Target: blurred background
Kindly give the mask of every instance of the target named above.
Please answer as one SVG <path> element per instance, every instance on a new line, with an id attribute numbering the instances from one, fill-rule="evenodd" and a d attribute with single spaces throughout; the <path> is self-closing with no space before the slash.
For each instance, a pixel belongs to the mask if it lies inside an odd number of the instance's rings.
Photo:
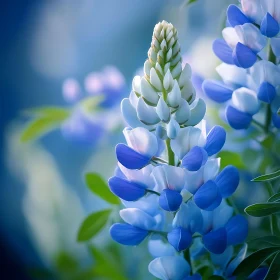
<path id="1" fill-rule="evenodd" d="M 122 141 L 122 130 L 124 126 L 120 115 L 119 104 L 121 99 L 130 93 L 132 77 L 140 70 L 147 56 L 154 25 L 164 19 L 173 23 L 178 30 L 184 59 L 190 63 L 194 72 L 194 82 L 200 95 L 200 86 L 203 79 L 215 76 L 215 66 L 219 63 L 212 53 L 212 42 L 220 33 L 225 21 L 225 13 L 227 5 L 236 1 L 222 0 L 198 0 L 190 5 L 185 5 L 182 0 L 156 0 L 150 1 L 132 0 L 83 0 L 77 1 L 55 0 L 41 1 L 33 0 L 15 1 L 1 1 L 1 44 L 0 48 L 1 66 L 0 70 L 1 88 L 1 127 L 3 131 L 1 139 L 2 154 L 0 196 L 0 279 L 154 279 L 148 274 L 147 264 L 150 260 L 145 244 L 141 249 L 119 247 L 111 242 L 107 228 L 92 240 L 92 244 L 98 244 L 100 251 L 108 251 L 111 258 L 119 260 L 119 276 L 115 278 L 98 276 L 94 278 L 86 277 L 87 269 L 98 264 L 96 254 L 88 251 L 89 244 L 76 243 L 78 229 L 85 216 L 90 213 L 106 207 L 106 203 L 88 191 L 84 183 L 83 174 L 90 171 L 99 173 L 105 180 L 113 174 L 116 162 L 114 152 L 115 143 Z M 34 141 L 19 141 L 22 133 L 31 118 L 25 110 L 43 106 L 52 106 L 73 109 L 70 117 L 66 114 L 62 124 Z M 98 96 L 101 91 L 102 100 L 97 104 L 102 110 L 96 110 L 89 116 L 81 112 L 79 104 L 87 97 Z"/>

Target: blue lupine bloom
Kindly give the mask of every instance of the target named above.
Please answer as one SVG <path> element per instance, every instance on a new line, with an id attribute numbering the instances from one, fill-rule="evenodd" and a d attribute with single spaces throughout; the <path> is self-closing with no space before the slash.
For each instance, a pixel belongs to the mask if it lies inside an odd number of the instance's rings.
<path id="1" fill-rule="evenodd" d="M 215 267 L 214 275 L 222 276 L 226 279 L 231 280 L 235 280 L 236 278 L 233 274 L 234 271 L 237 267 L 243 260 L 246 256 L 247 250 L 247 244 L 244 244 L 240 250 L 234 258 L 233 257 L 233 253 L 234 251 L 232 246 L 229 246 L 223 253 L 218 255 L 216 254 L 211 253 L 211 259 Z M 266 267 L 262 267 L 257 269 L 246 279 L 257 280 L 263 280 L 268 270 L 268 268 Z"/>
<path id="2" fill-rule="evenodd" d="M 121 106 L 123 116 L 128 126 L 123 131 L 127 144 L 118 144 L 116 148 L 116 154 L 118 161 L 118 167 L 113 177 L 109 179 L 109 187 L 114 194 L 121 198 L 125 209 L 120 210 L 120 215 L 124 223 L 119 223 L 112 226 L 110 232 L 113 239 L 120 244 L 133 246 L 137 245 L 147 238 L 150 253 L 156 258 L 149 264 L 149 271 L 155 276 L 161 279 L 184 280 L 198 280 L 202 278 L 199 274 L 190 275 L 190 265 L 180 254 L 193 247 L 195 234 L 205 251 L 221 254 L 230 246 L 243 243 L 246 239 L 248 228 L 246 219 L 242 215 L 233 216 L 233 209 L 227 205 L 226 199 L 233 194 L 239 183 L 239 175 L 237 169 L 232 166 L 227 166 L 220 172 L 220 159 L 215 157 L 225 144 L 226 138 L 225 130 L 219 126 L 214 126 L 210 131 L 206 131 L 206 125 L 203 119 L 206 109 L 204 101 L 196 97 L 194 88 L 191 83 L 191 67 L 187 64 L 182 67 L 176 29 L 170 24 L 163 22 L 156 25 L 153 37 L 152 46 L 148 53 L 149 58 L 144 65 L 144 77 L 137 76 L 133 79 L 131 95 L 122 101 Z"/>
<path id="3" fill-rule="evenodd" d="M 65 100 L 66 101 L 73 106 L 73 111 L 68 119 L 62 124 L 61 129 L 63 136 L 67 139 L 75 143 L 86 145 L 92 145 L 98 141 L 103 136 L 106 131 L 110 130 L 112 126 L 111 121 L 111 114 L 114 114 L 115 120 L 119 119 L 118 123 L 121 122 L 117 115 L 119 114 L 115 108 L 116 108 L 121 100 L 126 89 L 124 78 L 120 72 L 114 66 L 106 66 L 102 72 L 98 72 L 90 73 L 85 79 L 83 88 L 76 79 L 69 78 L 64 81 L 62 93 Z M 101 100 L 98 105 L 102 110 L 98 112 L 92 112 L 83 107 L 83 103 L 90 97 L 100 97 Z M 111 112 L 107 112 L 109 108 Z"/>
<path id="4" fill-rule="evenodd" d="M 272 115 L 271 122 L 275 127 L 279 128 L 279 116 L 276 114 L 277 110 L 275 107 L 279 106 L 279 83 L 280 69 L 278 63 L 278 57 L 280 56 L 279 17 L 280 4 L 279 1 L 252 0 L 242 0 L 240 7 L 233 5 L 228 6 L 227 17 L 230 26 L 225 28 L 222 33 L 224 39 L 217 39 L 213 44 L 213 52 L 224 62 L 216 69 L 223 81 L 206 80 L 203 84 L 203 89 L 207 96 L 216 102 L 226 104 L 225 115 L 227 121 L 232 128 L 237 129 L 247 129 L 251 124 L 256 114 L 263 108 L 265 104 L 269 104 Z M 267 56 L 264 51 L 265 46 L 269 51 Z"/>

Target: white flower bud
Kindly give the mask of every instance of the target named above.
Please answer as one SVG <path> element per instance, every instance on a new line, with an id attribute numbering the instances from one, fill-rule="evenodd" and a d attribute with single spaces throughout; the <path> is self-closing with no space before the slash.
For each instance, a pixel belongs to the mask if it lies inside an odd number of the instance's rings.
<path id="1" fill-rule="evenodd" d="M 142 97 L 140 98 L 137 105 L 137 115 L 140 121 L 147 125 L 152 125 L 157 124 L 160 120 L 154 108 L 146 104 Z"/>
<path id="2" fill-rule="evenodd" d="M 160 97 L 159 101 L 156 108 L 156 111 L 159 117 L 162 121 L 167 123 L 168 121 L 169 123 L 170 117 L 170 110 L 166 103 L 163 99 L 163 97 Z"/>
<path id="3" fill-rule="evenodd" d="M 191 112 L 190 109 L 190 107 L 187 101 L 182 98 L 181 100 L 179 109 L 176 111 L 175 116 L 176 119 L 179 124 L 182 124 L 189 120 Z"/>
<path id="4" fill-rule="evenodd" d="M 139 76 L 135 76 L 133 79 L 132 83 L 132 87 L 133 91 L 139 94 L 141 93 L 141 77 Z"/>
<path id="5" fill-rule="evenodd" d="M 175 79 L 173 87 L 170 93 L 168 93 L 167 100 L 170 106 L 175 108 L 179 106 L 181 101 L 181 92 L 177 81 Z"/>
<path id="6" fill-rule="evenodd" d="M 164 77 L 163 83 L 165 90 L 168 90 L 173 87 L 173 78 L 171 74 L 169 69 L 168 69 Z"/>
<path id="7" fill-rule="evenodd" d="M 158 93 L 154 90 L 150 84 L 145 78 L 146 77 L 142 77 L 141 80 L 141 93 L 144 98 L 149 102 L 152 104 L 156 105 L 159 99 Z"/>
<path id="8" fill-rule="evenodd" d="M 151 68 L 150 73 L 150 81 L 153 86 L 159 91 L 162 91 L 162 83 L 158 76 L 158 75 L 155 69 L 153 68 Z"/>

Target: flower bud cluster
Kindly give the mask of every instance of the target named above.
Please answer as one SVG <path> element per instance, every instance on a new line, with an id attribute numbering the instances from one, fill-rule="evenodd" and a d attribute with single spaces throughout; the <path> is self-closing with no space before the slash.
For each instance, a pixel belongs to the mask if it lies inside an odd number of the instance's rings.
<path id="1" fill-rule="evenodd" d="M 198 124 L 204 116 L 206 109 L 205 102 L 201 99 L 196 99 L 196 95 L 195 90 L 191 82 L 191 67 L 187 64 L 182 68 L 182 61 L 179 42 L 178 43 L 177 31 L 171 24 L 164 21 L 155 25 L 151 46 L 148 52 L 148 58 L 144 64 L 144 77 L 135 76 L 132 83 L 132 90 L 129 97 L 123 100 L 121 105 L 123 116 L 130 127 L 144 127 L 151 131 L 156 130 L 162 139 L 168 137 L 172 139 L 176 137 L 180 127 L 183 127 Z"/>
<path id="2" fill-rule="evenodd" d="M 123 130 L 127 145 L 122 143 L 116 146 L 116 153 L 118 164 L 115 174 L 109 181 L 110 190 L 121 199 L 125 208 L 119 212 L 124 223 L 115 223 L 110 230 L 111 236 L 118 243 L 132 246 L 140 244 L 144 239 L 148 238 L 149 251 L 155 259 L 149 264 L 149 271 L 158 278 L 163 279 L 182 280 L 201 279 L 201 275 L 195 274 L 190 277 L 191 264 L 184 259 L 183 255 L 190 250 L 191 258 L 209 252 L 214 255 L 222 254 L 237 244 L 243 243 L 247 235 L 248 227 L 246 219 L 240 215 L 234 215 L 233 208 L 227 204 L 226 199 L 233 194 L 239 183 L 239 172 L 234 166 L 227 166 L 220 173 L 220 159 L 214 156 L 222 149 L 226 139 L 225 129 L 216 125 L 207 134 L 205 121 L 201 121 L 205 113 L 205 104 L 203 100 L 195 98 L 195 91 L 190 81 L 191 70 L 189 65 L 181 66 L 181 57 L 176 28 L 164 21 L 156 25 L 148 58 L 144 65 L 145 77 L 134 77 L 133 88 L 129 98 L 122 101 L 122 113 L 129 126 Z"/>
<path id="3" fill-rule="evenodd" d="M 259 112 L 267 103 L 269 108 L 269 114 L 273 115 L 268 120 L 267 126 L 273 124 L 275 128 L 280 128 L 280 117 L 277 111 L 280 105 L 280 69 L 279 65 L 280 49 L 279 25 L 280 21 L 280 1 L 276 0 L 269 1 L 265 0 L 241 0 L 240 7 L 233 5 L 229 6 L 227 12 L 227 21 L 230 25 L 222 30 L 223 39 L 218 39 L 213 42 L 213 52 L 224 62 L 216 70 L 221 77 L 223 82 L 208 80 L 204 82 L 203 87 L 205 93 L 213 100 L 219 103 L 226 103 L 226 118 L 230 126 L 236 129 L 244 129 L 248 128 L 253 120 L 253 116 Z M 265 53 L 265 48 L 268 48 L 268 54 Z"/>

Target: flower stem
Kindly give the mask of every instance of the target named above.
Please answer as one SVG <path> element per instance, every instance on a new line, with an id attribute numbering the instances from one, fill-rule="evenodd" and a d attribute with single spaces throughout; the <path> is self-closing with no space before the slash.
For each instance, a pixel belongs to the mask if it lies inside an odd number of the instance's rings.
<path id="1" fill-rule="evenodd" d="M 175 157 L 174 153 L 171 148 L 170 141 L 169 137 L 166 141 L 166 144 L 168 156 L 168 164 L 174 166 L 175 166 Z"/>
<path id="2" fill-rule="evenodd" d="M 185 249 L 187 250 L 183 250 L 185 251 L 183 252 L 185 260 L 189 263 L 190 267 L 190 275 L 194 274 L 192 272 L 192 266 L 190 254 L 190 250 L 189 249 Z"/>

